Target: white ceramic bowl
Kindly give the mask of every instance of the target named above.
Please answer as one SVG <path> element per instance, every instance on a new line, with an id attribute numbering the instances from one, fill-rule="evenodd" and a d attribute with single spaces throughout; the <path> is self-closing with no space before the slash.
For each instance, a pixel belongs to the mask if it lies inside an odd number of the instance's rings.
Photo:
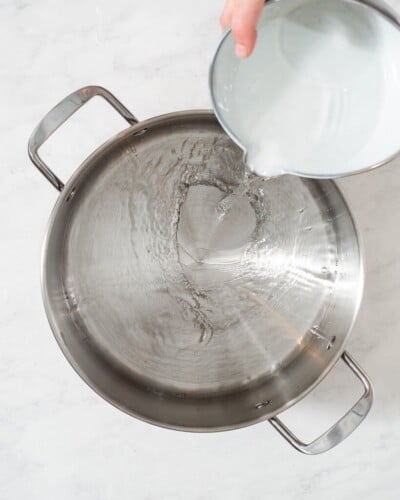
<path id="1" fill-rule="evenodd" d="M 231 30 L 225 33 L 218 47 L 211 66 L 210 75 L 211 96 L 215 112 L 224 129 L 244 150 L 248 166 L 258 174 L 272 176 L 290 173 L 313 178 L 339 177 L 379 166 L 398 154 L 400 147 L 400 26 L 397 19 L 387 6 L 372 6 L 364 2 L 344 0 L 279 0 L 266 3 L 259 23 L 257 44 L 254 53 L 246 60 L 238 60 L 234 53 L 234 42 Z"/>

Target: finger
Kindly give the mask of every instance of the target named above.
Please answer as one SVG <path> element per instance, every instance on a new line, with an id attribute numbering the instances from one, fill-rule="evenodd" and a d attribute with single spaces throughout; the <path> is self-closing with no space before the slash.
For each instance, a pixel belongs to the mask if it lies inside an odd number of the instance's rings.
<path id="1" fill-rule="evenodd" d="M 264 0 L 236 0 L 232 17 L 232 29 L 236 45 L 236 55 L 240 58 L 244 58 L 250 55 L 253 51 L 257 35 L 256 27 L 264 5 Z"/>
<path id="2" fill-rule="evenodd" d="M 220 17 L 220 25 L 223 30 L 227 29 L 231 24 L 233 11 L 235 6 L 236 0 L 226 0 L 224 8 L 222 13 Z"/>

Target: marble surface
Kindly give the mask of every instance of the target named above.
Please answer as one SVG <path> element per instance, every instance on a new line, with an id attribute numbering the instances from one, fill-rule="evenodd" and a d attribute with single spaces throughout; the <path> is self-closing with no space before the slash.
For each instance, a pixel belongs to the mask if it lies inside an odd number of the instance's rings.
<path id="1" fill-rule="evenodd" d="M 101 84 L 113 92 L 140 118 L 180 109 L 209 107 L 207 76 L 210 56 L 218 37 L 220 1 L 156 0 L 152 3 L 135 0 L 90 0 L 65 2 L 49 0 L 0 0 L 0 277 L 0 499 L 76 500 L 143 499 L 149 500 L 212 499 L 228 498 L 233 500 L 284 499 L 397 499 L 400 495 L 400 365 L 398 361 L 400 354 L 400 163 L 340 182 L 361 228 L 365 243 L 366 261 L 366 283 L 364 300 L 348 348 L 372 378 L 377 396 L 372 412 L 360 428 L 334 451 L 318 457 L 306 457 L 292 450 L 268 423 L 224 433 L 198 435 L 159 429 L 131 418 L 108 405 L 88 388 L 68 365 L 51 334 L 42 305 L 40 290 L 40 251 L 48 217 L 58 193 L 41 177 L 28 160 L 26 149 L 29 134 L 48 109 L 73 90 L 87 84 Z M 44 147 L 44 157 L 63 180 L 67 178 L 80 161 L 96 146 L 125 125 L 102 101 L 93 101 Z M 321 386 L 301 403 L 284 414 L 284 420 L 307 440 L 333 422 L 355 399 L 361 389 L 349 371 L 339 364 Z"/>

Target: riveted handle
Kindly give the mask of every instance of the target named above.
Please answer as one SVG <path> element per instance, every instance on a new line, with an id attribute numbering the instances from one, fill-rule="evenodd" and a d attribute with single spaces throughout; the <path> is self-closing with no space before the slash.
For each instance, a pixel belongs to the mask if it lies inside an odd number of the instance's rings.
<path id="1" fill-rule="evenodd" d="M 342 355 L 343 360 L 349 367 L 362 383 L 364 388 L 364 393 L 354 406 L 336 423 L 327 431 L 310 443 L 307 444 L 298 439 L 278 417 L 272 417 L 269 421 L 274 427 L 294 448 L 303 453 L 310 455 L 314 455 L 322 453 L 329 450 L 337 445 L 349 436 L 361 423 L 365 418 L 370 410 L 373 402 L 373 390 L 370 381 L 365 373 L 354 359 L 346 351 Z"/>
<path id="2" fill-rule="evenodd" d="M 65 98 L 50 111 L 46 115 L 35 129 L 32 134 L 29 141 L 28 148 L 29 157 L 39 170 L 57 190 L 62 191 L 64 184 L 53 172 L 41 158 L 38 153 L 39 149 L 50 136 L 69 118 L 88 101 L 96 96 L 101 96 L 131 125 L 138 123 L 137 118 L 118 100 L 107 90 L 98 86 L 87 86 L 76 91 Z"/>

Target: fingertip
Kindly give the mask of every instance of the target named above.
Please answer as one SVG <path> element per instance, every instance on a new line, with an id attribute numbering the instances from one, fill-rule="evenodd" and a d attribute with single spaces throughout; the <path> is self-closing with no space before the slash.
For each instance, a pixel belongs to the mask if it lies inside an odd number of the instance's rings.
<path id="1" fill-rule="evenodd" d="M 232 18 L 232 31 L 234 36 L 236 47 L 235 51 L 237 56 L 240 58 L 248 57 L 253 51 L 255 46 L 257 35 L 257 24 L 264 5 L 264 0 L 254 0 L 250 2 L 247 0 L 236 0 L 235 7 Z"/>
<path id="2" fill-rule="evenodd" d="M 241 22 L 241 20 L 234 20 L 232 24 L 232 30 L 235 41 L 235 52 L 237 56 L 241 59 L 248 57 L 252 52 L 255 44 L 256 38 L 256 31 L 254 27 L 250 26 L 246 23 Z"/>
<path id="3" fill-rule="evenodd" d="M 249 50 L 244 44 L 238 43 L 235 46 L 235 52 L 236 56 L 240 59 L 245 59 L 249 54 Z"/>
<path id="4" fill-rule="evenodd" d="M 249 42 L 247 48 L 247 53 L 246 57 L 249 57 L 253 52 L 256 44 L 257 36 L 257 31 L 255 31 L 253 38 Z"/>

